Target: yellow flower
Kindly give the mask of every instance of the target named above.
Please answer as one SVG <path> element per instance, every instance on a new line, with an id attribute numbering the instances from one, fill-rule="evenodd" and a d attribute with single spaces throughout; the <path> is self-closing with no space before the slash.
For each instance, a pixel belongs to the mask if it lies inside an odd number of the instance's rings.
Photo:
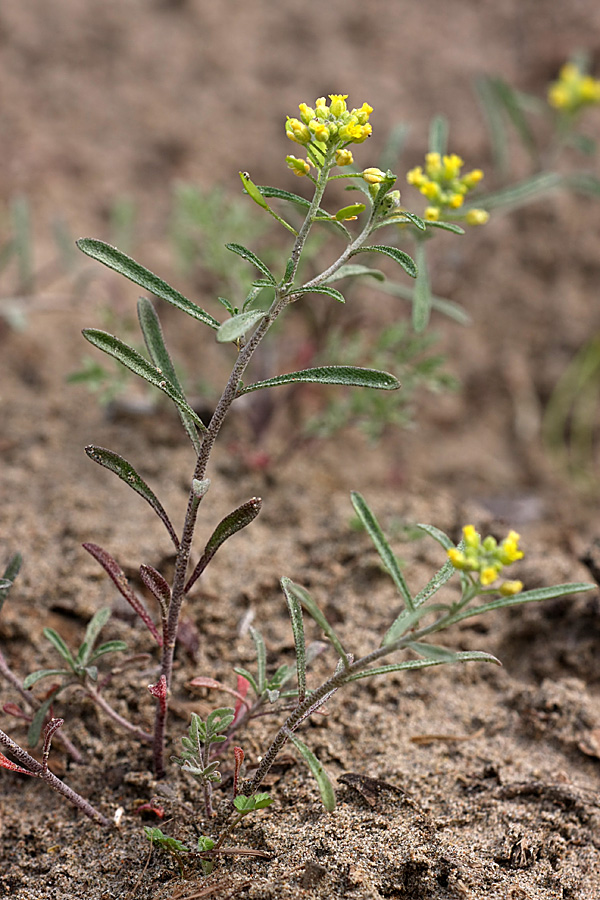
<path id="1" fill-rule="evenodd" d="M 427 178 L 423 173 L 422 166 L 417 166 L 409 171 L 406 177 L 408 183 L 416 187 L 420 188 L 427 183 Z"/>
<path id="2" fill-rule="evenodd" d="M 465 220 L 467 224 L 476 226 L 486 224 L 489 219 L 489 214 L 486 210 L 472 208 L 472 209 L 468 210 L 465 216 Z"/>
<path id="3" fill-rule="evenodd" d="M 433 178 L 440 175 L 442 170 L 441 155 L 436 152 L 430 152 L 426 154 L 426 171 L 430 178 Z"/>
<path id="4" fill-rule="evenodd" d="M 310 170 L 310 163 L 306 160 L 297 158 L 293 156 L 286 156 L 286 161 L 289 167 L 294 173 L 296 175 L 300 177 L 307 175 Z"/>
<path id="5" fill-rule="evenodd" d="M 504 596 L 511 596 L 515 595 L 519 593 L 523 590 L 523 583 L 517 579 L 512 581 L 505 581 L 500 587 L 500 593 Z"/>
<path id="6" fill-rule="evenodd" d="M 560 70 L 558 80 L 552 83 L 548 90 L 548 101 L 551 106 L 568 113 L 575 113 L 587 105 L 592 105 L 600 103 L 600 81 L 584 73 L 575 63 L 566 63 Z"/>
<path id="7" fill-rule="evenodd" d="M 314 134 L 316 140 L 322 143 L 328 143 L 330 136 L 330 131 L 326 125 L 314 118 L 309 124 L 309 128 Z"/>
<path id="8" fill-rule="evenodd" d="M 374 185 L 381 184 L 386 177 L 386 173 L 376 167 L 371 167 L 363 170 L 362 177 L 368 184 Z"/>
<path id="9" fill-rule="evenodd" d="M 467 566 L 467 561 L 464 553 L 457 548 L 452 548 L 447 551 L 448 557 L 455 568 L 459 569 L 463 569 Z"/>
<path id="10" fill-rule="evenodd" d="M 306 144 L 310 142 L 311 134 L 306 124 L 295 118 L 288 118 L 286 124 L 286 133 L 289 139 L 301 144 Z"/>
<path id="11" fill-rule="evenodd" d="M 351 151 L 347 149 L 338 149 L 335 156 L 336 164 L 341 167 L 351 165 L 353 164 L 353 156 Z"/>
<path id="12" fill-rule="evenodd" d="M 496 566 L 488 566 L 481 571 L 480 576 L 480 581 L 483 586 L 487 586 L 493 583 L 497 579 L 499 570 Z"/>
<path id="13" fill-rule="evenodd" d="M 484 176 L 482 170 L 478 169 L 475 169 L 470 172 L 464 175 L 461 180 L 466 189 L 469 190 L 478 184 Z"/>
<path id="14" fill-rule="evenodd" d="M 451 180 L 458 177 L 461 168 L 464 164 L 464 162 L 457 154 L 452 154 L 450 155 L 444 155 L 443 160 L 443 177 L 448 180 Z"/>
<path id="15" fill-rule="evenodd" d="M 459 208 L 464 202 L 464 198 L 461 193 L 454 193 L 451 197 L 448 203 L 449 206 L 453 209 Z"/>
<path id="16" fill-rule="evenodd" d="M 440 218 L 440 210 L 438 207 L 428 206 L 425 211 L 424 218 L 428 221 L 438 221 Z"/>
<path id="17" fill-rule="evenodd" d="M 480 543 L 480 539 L 473 525 L 470 524 L 463 527 L 463 535 L 465 543 L 468 547 L 477 548 Z"/>
<path id="18" fill-rule="evenodd" d="M 300 103 L 299 108 L 300 112 L 302 121 L 307 125 L 315 116 L 315 110 L 307 105 L 306 103 Z"/>
<path id="19" fill-rule="evenodd" d="M 335 117 L 339 117 L 348 110 L 345 102 L 348 96 L 349 95 L 329 95 L 331 102 L 330 111 Z"/>

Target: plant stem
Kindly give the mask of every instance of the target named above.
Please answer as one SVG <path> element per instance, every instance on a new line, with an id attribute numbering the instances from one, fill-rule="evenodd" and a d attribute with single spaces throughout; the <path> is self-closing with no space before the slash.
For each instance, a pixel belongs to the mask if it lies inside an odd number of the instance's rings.
<path id="1" fill-rule="evenodd" d="M 38 762 L 2 731 L 0 731 L 0 742 L 19 762 L 23 767 L 28 769 L 34 776 L 40 778 L 56 791 L 62 795 L 92 820 L 106 827 L 113 827 L 113 822 L 100 813 L 87 801 Z"/>
<path id="2" fill-rule="evenodd" d="M 123 728 L 140 740 L 146 742 L 153 742 L 153 735 L 136 726 L 128 720 L 121 716 L 106 700 L 102 695 L 93 688 L 88 685 L 85 688 L 86 695 L 104 711 L 106 715 Z"/>

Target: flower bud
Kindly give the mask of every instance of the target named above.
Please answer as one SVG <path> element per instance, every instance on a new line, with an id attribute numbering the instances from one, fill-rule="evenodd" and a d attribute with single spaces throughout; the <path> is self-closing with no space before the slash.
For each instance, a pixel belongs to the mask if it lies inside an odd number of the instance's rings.
<path id="1" fill-rule="evenodd" d="M 329 95 L 331 102 L 330 110 L 331 114 L 337 118 L 343 115 L 347 111 L 346 100 L 349 95 Z"/>
<path id="2" fill-rule="evenodd" d="M 296 175 L 300 177 L 307 175 L 310 170 L 310 165 L 308 161 L 303 159 L 297 158 L 293 156 L 286 156 L 286 161 L 289 167 L 294 173 Z"/>
<path id="3" fill-rule="evenodd" d="M 306 124 L 295 118 L 288 118 L 286 124 L 286 133 L 289 139 L 301 144 L 308 144 L 311 138 L 310 132 Z"/>
<path id="4" fill-rule="evenodd" d="M 347 149 L 338 149 L 335 155 L 336 165 L 341 167 L 351 165 L 353 164 L 353 156 L 351 151 Z"/>
<path id="5" fill-rule="evenodd" d="M 489 213 L 485 210 L 473 208 L 467 211 L 465 218 L 467 224 L 476 226 L 486 224 L 489 219 Z"/>
<path id="6" fill-rule="evenodd" d="M 386 173 L 376 167 L 371 167 L 363 170 L 361 174 L 363 179 L 370 185 L 377 185 L 382 183 L 386 177 Z"/>

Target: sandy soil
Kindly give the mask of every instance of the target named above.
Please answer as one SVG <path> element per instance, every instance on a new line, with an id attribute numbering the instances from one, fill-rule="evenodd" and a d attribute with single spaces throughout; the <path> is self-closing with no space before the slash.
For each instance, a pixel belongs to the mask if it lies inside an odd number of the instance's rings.
<path id="1" fill-rule="evenodd" d="M 600 11 L 592 0 L 481 3 L 390 0 L 320 4 L 187 0 L 109 0 L 93 7 L 84 0 L 5 0 L 0 9 L 3 162 L 0 195 L 4 210 L 19 193 L 30 200 L 36 236 L 36 290 L 15 300 L 15 274 L 7 269 L 0 303 L 18 305 L 27 325 L 19 332 L 0 319 L 2 556 L 21 550 L 24 568 L 0 622 L 2 650 L 19 676 L 53 661 L 41 627 L 52 626 L 74 644 L 97 609 L 114 606 L 106 638 L 122 638 L 134 652 L 152 652 L 152 645 L 80 543 L 94 540 L 115 554 L 131 578 L 143 561 L 168 571 L 170 543 L 141 501 L 84 456 L 89 442 L 110 447 L 135 463 L 178 522 L 183 516 L 193 459 L 169 409 L 108 416 L 83 387 L 65 384 L 84 353 L 82 326 L 105 327 L 106 309 L 133 310 L 137 290 L 103 274 L 77 282 L 55 275 L 51 222 L 60 213 L 74 234 L 108 238 L 110 208 L 126 194 L 137 206 L 136 257 L 190 292 L 204 282 L 185 283 L 166 247 L 166 217 L 175 180 L 238 190 L 238 169 L 249 169 L 255 181 L 298 189 L 285 168 L 282 120 L 301 102 L 338 89 L 373 104 L 375 135 L 363 154 L 371 164 L 395 122 L 410 122 L 406 166 L 422 158 L 430 116 L 443 110 L 451 121 L 452 147 L 474 165 L 490 168 L 490 154 L 472 86 L 474 76 L 493 72 L 538 95 L 570 52 L 581 47 L 597 55 Z M 174 862 L 149 848 L 135 808 L 155 796 L 166 809 L 165 831 L 187 842 L 208 829 L 197 792 L 170 770 L 165 787 L 152 779 L 148 749 L 132 743 L 76 694 L 60 711 L 86 762 L 76 766 L 56 747 L 52 769 L 109 816 L 121 804 L 125 810 L 121 831 L 105 834 L 37 782 L 0 771 L 0 895 L 25 900 L 187 898 L 411 898 L 415 900 L 595 900 L 600 893 L 599 797 L 600 721 L 600 600 L 595 593 L 503 614 L 451 632 L 445 643 L 459 649 L 484 649 L 501 657 L 504 668 L 469 665 L 359 683 L 305 729 L 304 737 L 335 780 L 339 806 L 325 813 L 310 775 L 290 752 L 268 784 L 276 804 L 238 830 L 237 845 L 264 851 L 269 858 L 227 857 L 207 879 L 193 862 L 182 879 Z M 200 635 L 197 653 L 179 653 L 173 691 L 172 753 L 194 710 L 205 714 L 216 697 L 185 687 L 198 673 L 233 682 L 232 666 L 252 663 L 252 641 L 239 628 L 251 612 L 267 643 L 269 667 L 291 659 L 293 643 L 278 579 L 285 574 L 310 588 L 349 645 L 358 650 L 374 645 L 397 611 L 397 599 L 365 534 L 353 530 L 349 490 L 361 490 L 390 534 L 412 587 L 418 589 L 442 561 L 436 544 L 403 541 L 403 526 L 426 520 L 455 535 L 466 520 L 495 533 L 518 527 L 527 553 L 519 574 L 528 587 L 591 578 L 581 558 L 597 536 L 594 481 L 579 491 L 550 463 L 540 440 L 540 413 L 563 368 L 597 327 L 599 204 L 561 192 L 459 240 L 443 237 L 434 259 L 434 290 L 464 305 L 474 320 L 468 329 L 435 320 L 453 371 L 464 383 L 460 394 L 424 398 L 413 431 L 392 431 L 374 448 L 352 429 L 328 441 L 302 443 L 283 408 L 260 448 L 273 462 L 258 469 L 244 414 L 234 415 L 215 456 L 200 539 L 232 508 L 255 494 L 264 497 L 264 510 L 251 527 L 224 547 L 185 610 Z M 149 728 L 153 709 L 144 687 L 157 675 L 154 661 L 113 679 L 106 694 L 117 709 Z M 228 351 L 201 347 L 175 314 L 164 311 L 166 331 L 188 369 L 207 363 L 218 374 Z M 352 313 L 366 328 L 406 314 L 406 308 L 365 290 Z M 275 727 L 269 718 L 255 722 L 242 740 L 249 761 L 254 763 Z M 2 728 L 24 743 L 26 727 L 1 712 Z M 316 400 L 305 394 L 294 400 L 293 416 L 306 414 Z M 317 663 L 317 675 L 333 665 L 331 653 Z M 2 682 L 1 702 L 17 699 Z M 591 114 L 588 130 L 597 135 L 600 121 Z M 208 294 L 198 302 L 217 313 Z M 515 176 L 527 165 L 517 153 Z"/>

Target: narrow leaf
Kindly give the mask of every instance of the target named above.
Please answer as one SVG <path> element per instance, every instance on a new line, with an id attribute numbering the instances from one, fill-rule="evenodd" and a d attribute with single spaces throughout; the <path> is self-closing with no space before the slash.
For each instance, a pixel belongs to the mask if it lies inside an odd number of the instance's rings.
<path id="1" fill-rule="evenodd" d="M 427 534 L 435 540 L 446 550 L 452 549 L 455 546 L 451 539 L 442 531 L 434 526 L 426 524 L 418 523 L 416 527 Z"/>
<path id="2" fill-rule="evenodd" d="M 334 630 L 310 595 L 304 588 L 297 584 L 286 578 L 286 598 L 291 593 L 319 626 L 333 645 L 341 658 L 345 667 L 348 667 L 348 656 L 340 640 Z"/>
<path id="3" fill-rule="evenodd" d="M 85 667 L 88 663 L 96 641 L 102 629 L 108 621 L 111 615 L 111 609 L 107 607 L 98 611 L 90 621 L 87 627 L 83 641 L 77 656 L 77 662 Z"/>
<path id="4" fill-rule="evenodd" d="M 94 543 L 86 542 L 81 546 L 95 558 L 107 573 L 121 594 L 139 616 L 156 640 L 158 644 L 162 647 L 162 638 L 144 605 L 131 588 L 124 573 L 118 564 L 108 552 Z"/>
<path id="5" fill-rule="evenodd" d="M 342 266 L 332 275 L 327 279 L 325 283 L 331 283 L 346 278 L 365 276 L 370 276 L 380 282 L 386 281 L 384 273 L 379 270 L 359 264 L 348 264 Z"/>
<path id="6" fill-rule="evenodd" d="M 194 422 L 203 432 L 207 428 L 187 402 L 184 396 L 168 381 L 161 371 L 132 348 L 113 335 L 98 329 L 83 329 L 83 336 L 94 346 L 116 359 L 123 365 L 163 392 L 191 417 Z"/>
<path id="7" fill-rule="evenodd" d="M 335 793 L 331 782 L 325 770 L 320 762 L 308 747 L 295 735 L 290 733 L 289 738 L 304 760 L 307 764 L 317 783 L 320 793 L 322 802 L 326 809 L 331 812 L 335 809 L 336 803 Z"/>
<path id="8" fill-rule="evenodd" d="M 238 507 L 229 514 L 218 524 L 206 545 L 203 553 L 192 575 L 186 584 L 185 592 L 189 591 L 192 586 L 204 570 L 222 544 L 229 538 L 252 522 L 261 510 L 262 504 L 262 498 L 253 497 Z"/>
<path id="9" fill-rule="evenodd" d="M 390 627 L 382 639 L 381 646 L 386 646 L 395 643 L 399 640 L 424 617 L 435 612 L 448 612 L 448 604 L 430 604 L 411 610 L 403 610 Z"/>
<path id="10" fill-rule="evenodd" d="M 412 641 L 406 643 L 406 647 L 411 649 L 422 657 L 429 659 L 434 659 L 443 662 L 451 662 L 456 661 L 456 653 L 444 647 L 429 644 L 421 642 Z"/>
<path id="11" fill-rule="evenodd" d="M 160 321 L 152 303 L 146 298 L 139 298 L 137 308 L 140 325 L 148 351 L 153 362 L 180 395 L 184 397 L 184 392 L 166 347 Z M 200 451 L 200 442 L 195 422 L 182 407 L 178 405 L 178 410 L 184 427 L 198 455 Z"/>
<path id="12" fill-rule="evenodd" d="M 470 208 L 480 206 L 490 210 L 498 208 L 513 208 L 521 206 L 529 202 L 536 197 L 558 187 L 563 186 L 565 177 L 558 173 L 552 172 L 547 172 L 534 175 L 506 188 L 502 188 L 497 191 L 480 196 L 477 202 L 466 203 L 460 212 L 466 211 Z M 440 223 L 427 223 L 431 225 Z"/>
<path id="13" fill-rule="evenodd" d="M 259 310 L 252 310 L 240 313 L 225 321 L 219 328 L 217 332 L 217 342 L 226 342 L 235 341 L 256 325 L 261 320 L 265 317 L 266 312 Z"/>
<path id="14" fill-rule="evenodd" d="M 262 693 L 258 690 L 258 686 L 253 674 L 243 667 L 234 667 L 233 671 L 240 676 L 248 681 L 254 692 L 258 697 Z"/>
<path id="15" fill-rule="evenodd" d="M 256 629 L 250 626 L 250 633 L 255 645 L 257 660 L 257 680 L 256 682 L 259 696 L 263 694 L 266 688 L 266 649 L 264 641 L 260 632 Z"/>
<path id="16" fill-rule="evenodd" d="M 298 702 L 302 703 L 305 697 L 306 689 L 306 651 L 302 609 L 295 593 L 287 588 L 290 583 L 290 579 L 283 577 L 280 582 L 286 598 L 290 615 L 292 630 L 294 638 L 295 648 L 298 690 Z"/>
<path id="17" fill-rule="evenodd" d="M 225 245 L 227 249 L 249 262 L 262 272 L 272 285 L 276 287 L 277 281 L 270 271 L 267 265 L 255 254 L 250 250 L 242 245 L 235 243 L 229 243 Z"/>
<path id="18" fill-rule="evenodd" d="M 298 291 L 294 291 L 294 294 L 307 293 L 313 293 L 326 295 L 336 300 L 341 303 L 345 303 L 345 299 L 342 293 L 335 289 L 326 285 L 322 285 L 317 287 L 312 287 L 305 292 L 300 290 Z"/>
<path id="19" fill-rule="evenodd" d="M 113 640 L 104 643 L 94 652 L 90 658 L 89 662 L 94 662 L 103 655 L 114 652 L 123 652 L 127 650 L 128 646 L 123 640 Z"/>
<path id="20" fill-rule="evenodd" d="M 263 197 L 280 199 L 288 201 L 301 208 L 307 210 L 310 208 L 310 202 L 304 198 L 294 193 L 281 189 L 269 186 L 257 186 Z M 349 231 L 343 225 L 332 217 L 324 209 L 320 208 L 317 211 L 317 216 L 322 216 L 317 221 L 323 221 L 332 225 L 341 233 L 345 236 L 349 238 Z"/>
<path id="21" fill-rule="evenodd" d="M 75 667 L 75 660 L 66 644 L 64 640 L 54 629 L 48 628 L 44 628 L 42 632 L 44 636 L 54 647 L 60 655 L 73 670 Z"/>
<path id="22" fill-rule="evenodd" d="M 399 388 L 400 384 L 395 377 L 388 373 L 378 370 L 349 366 L 323 366 L 280 375 L 273 378 L 251 384 L 244 387 L 238 392 L 238 396 L 261 388 L 296 383 L 311 383 L 363 387 L 387 390 L 395 390 Z"/>
<path id="23" fill-rule="evenodd" d="M 468 607 L 460 611 L 446 621 L 448 626 L 468 618 L 495 610 L 520 605 L 531 602 L 536 602 L 553 599 L 581 592 L 592 590 L 597 590 L 597 585 L 589 583 L 568 583 L 560 585 L 545 587 L 523 592 L 519 594 L 507 597 L 501 597 L 480 606 Z"/>
<path id="24" fill-rule="evenodd" d="M 453 233 L 461 235 L 465 233 L 465 230 L 459 225 L 454 223 L 443 221 L 426 221 L 427 228 L 436 228 L 441 230 L 445 230 Z M 487 204 L 487 197 L 486 202 Z"/>
<path id="25" fill-rule="evenodd" d="M 160 298 L 214 329 L 218 328 L 219 322 L 213 317 L 177 291 L 156 275 L 114 247 L 98 240 L 84 238 L 77 241 L 77 245 L 82 252 L 106 266 L 123 275 L 131 281 Z"/>
<path id="26" fill-rule="evenodd" d="M 86 454 L 94 461 L 113 472 L 149 503 L 165 526 L 176 549 L 179 549 L 179 541 L 167 514 L 162 505 L 154 493 L 129 462 L 114 452 L 94 445 L 88 445 L 85 449 Z"/>
<path id="27" fill-rule="evenodd" d="M 22 774 L 26 774 L 32 776 L 36 774 L 18 765 L 10 760 L 0 752 L 0 767 Z"/>
<path id="28" fill-rule="evenodd" d="M 416 612 L 445 584 L 451 579 L 456 572 L 449 559 L 419 593 L 413 598 L 413 607 Z M 395 642 L 417 621 L 419 617 L 413 619 L 414 613 L 404 609 L 394 621 L 386 633 L 382 641 L 382 646 L 386 646 Z M 436 607 L 429 606 L 423 610 L 425 614 Z"/>
<path id="29" fill-rule="evenodd" d="M 378 252 L 388 256 L 398 263 L 410 277 L 417 278 L 417 268 L 413 259 L 406 253 L 398 248 L 385 245 L 371 245 L 362 247 L 355 253 L 364 252 Z"/>
<path id="30" fill-rule="evenodd" d="M 26 676 L 23 682 L 23 689 L 28 690 L 39 681 L 47 677 L 56 676 L 60 676 L 64 677 L 70 675 L 65 669 L 44 669 L 42 670 L 38 670 Z"/>
<path id="31" fill-rule="evenodd" d="M 143 564 L 140 567 L 140 576 L 144 584 L 158 601 L 163 611 L 167 611 L 171 598 L 171 590 L 169 584 L 161 574 L 156 569 L 149 565 Z"/>
<path id="32" fill-rule="evenodd" d="M 412 598 L 410 591 L 399 566 L 396 558 L 375 516 L 360 493 L 351 491 L 351 500 L 355 510 L 372 541 L 376 549 L 399 592 L 406 607 L 410 610 L 414 609 Z"/>
<path id="33" fill-rule="evenodd" d="M 451 660 L 443 659 L 431 659 L 406 660 L 402 662 L 364 670 L 353 674 L 348 677 L 347 682 L 354 681 L 373 676 L 398 671 L 420 669 L 444 664 Z M 501 662 L 495 657 L 490 654 L 480 651 L 463 651 L 453 654 L 452 662 L 486 661 L 501 666 Z"/>
<path id="34" fill-rule="evenodd" d="M 414 329 L 417 334 L 423 332 L 426 328 L 429 322 L 432 304 L 432 299 L 426 253 L 425 245 L 424 241 L 418 241 L 416 248 L 416 257 L 417 273 L 413 297 L 412 323 Z"/>
<path id="35" fill-rule="evenodd" d="M 0 611 L 16 578 L 20 570 L 22 562 L 22 557 L 20 553 L 15 553 L 9 560 L 0 580 Z"/>
<path id="36" fill-rule="evenodd" d="M 435 115 L 431 121 L 429 131 L 429 151 L 442 155 L 447 152 L 447 148 L 449 128 L 449 124 L 447 118 L 441 115 Z"/>

